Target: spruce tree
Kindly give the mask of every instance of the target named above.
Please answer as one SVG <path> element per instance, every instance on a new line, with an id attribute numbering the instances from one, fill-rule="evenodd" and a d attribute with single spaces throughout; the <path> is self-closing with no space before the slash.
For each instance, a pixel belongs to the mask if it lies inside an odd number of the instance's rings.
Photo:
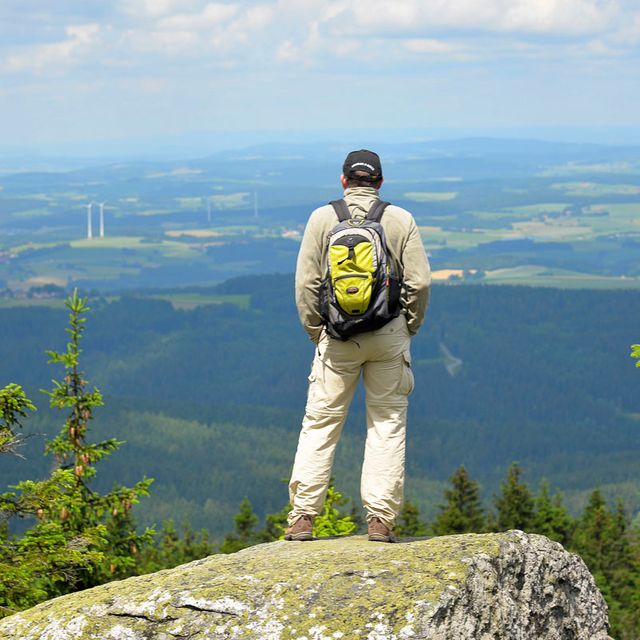
<path id="1" fill-rule="evenodd" d="M 140 496 L 147 495 L 151 480 L 143 480 L 131 488 L 117 486 L 109 493 L 101 494 L 90 487 L 96 474 L 96 463 L 116 451 L 120 443 L 113 439 L 94 444 L 87 442 L 88 431 L 94 408 L 102 404 L 102 397 L 98 389 L 87 390 L 87 383 L 79 367 L 80 345 L 84 329 L 87 302 L 75 292 L 65 303 L 69 311 L 69 341 L 65 352 L 49 352 L 50 362 L 62 364 L 65 370 L 63 381 L 54 381 L 54 388 L 49 394 L 51 407 L 69 412 L 59 434 L 44 450 L 55 455 L 56 465 L 50 476 L 42 481 L 24 481 L 15 486 L 13 491 L 0 495 L 0 509 L 5 519 L 14 516 L 31 518 L 32 526 L 22 535 L 11 535 L 6 525 L 0 528 L 0 616 L 28 607 L 48 598 L 129 575 L 135 572 L 139 551 L 150 542 L 152 531 L 138 534 L 130 511 Z M 12 445 L 12 428 L 29 407 L 15 384 L 3 397 L 3 443 Z"/>
<path id="2" fill-rule="evenodd" d="M 566 546 L 569 543 L 575 524 L 563 504 L 563 499 L 560 493 L 551 496 L 548 482 L 543 480 L 539 491 L 535 499 L 535 512 L 532 525 L 529 531 L 546 536 Z"/>
<path id="3" fill-rule="evenodd" d="M 285 529 L 288 527 L 287 517 L 291 509 L 291 504 L 287 503 L 279 512 L 266 515 L 264 528 L 259 532 L 258 537 L 261 542 L 269 542 L 281 539 L 283 539 Z"/>
<path id="4" fill-rule="evenodd" d="M 406 500 L 403 505 L 396 522 L 395 531 L 396 535 L 412 537 L 426 536 L 428 532 L 427 525 L 420 520 L 420 513 L 418 508 L 413 502 Z"/>
<path id="5" fill-rule="evenodd" d="M 86 298 L 80 298 L 75 290 L 66 302 L 69 313 L 69 341 L 65 352 L 49 351 L 50 363 L 61 364 L 66 372 L 62 381 L 53 380 L 53 389 L 47 393 L 52 408 L 68 412 L 65 422 L 57 437 L 47 445 L 45 451 L 54 455 L 59 468 L 72 471 L 75 479 L 73 490 L 55 513 L 47 508 L 45 518 L 59 521 L 65 529 L 79 532 L 89 528 L 102 531 L 104 537 L 103 560 L 77 580 L 75 588 L 84 588 L 134 574 L 139 550 L 152 542 L 153 531 L 148 529 L 142 534 L 138 533 L 130 511 L 142 496 L 148 495 L 152 479 L 145 479 L 130 487 L 115 485 L 110 492 L 103 494 L 97 492 L 90 486 L 97 473 L 96 464 L 116 451 L 122 443 L 113 438 L 96 443 L 88 442 L 87 437 L 94 408 L 103 405 L 102 394 L 95 387 L 89 390 L 84 374 L 80 369 L 81 342 L 89 309 Z"/>
<path id="6" fill-rule="evenodd" d="M 485 519 L 481 503 L 478 483 L 471 479 L 465 467 L 461 466 L 454 473 L 449 480 L 453 488 L 444 490 L 445 504 L 439 507 L 439 512 L 432 526 L 433 532 L 437 535 L 457 534 L 471 532 L 482 532 L 485 528 Z"/>
<path id="7" fill-rule="evenodd" d="M 137 568 L 138 572 L 142 574 L 170 568 L 209 556 L 214 552 L 209 540 L 208 532 L 204 529 L 198 532 L 194 532 L 189 523 L 185 522 L 182 527 L 181 532 L 177 530 L 172 519 L 164 522 L 161 532 L 156 535 L 153 545 L 149 545 L 141 555 Z"/>
<path id="8" fill-rule="evenodd" d="M 226 535 L 220 547 L 220 553 L 228 554 L 256 544 L 259 540 L 259 536 L 255 529 L 259 519 L 255 513 L 249 500 L 245 497 L 240 504 L 238 513 L 234 516 L 235 528 L 235 532 Z"/>
<path id="9" fill-rule="evenodd" d="M 20 435 L 16 433 L 16 429 L 22 426 L 21 419 L 27 417 L 29 411 L 34 411 L 35 407 L 32 403 L 26 396 L 21 386 L 11 383 L 0 390 L 0 454 L 7 453 L 14 454 L 18 454 L 18 449 L 21 445 L 23 440 Z"/>
<path id="10" fill-rule="evenodd" d="M 605 500 L 600 490 L 596 489 L 590 495 L 586 506 L 577 524 L 572 541 L 572 548 L 578 552 L 595 576 L 604 576 L 608 561 L 608 550 L 612 543 L 614 532 L 612 518 Z"/>
<path id="11" fill-rule="evenodd" d="M 637 605 L 640 598 L 640 564 L 634 550 L 634 539 L 623 504 L 619 500 L 614 511 L 610 510 L 600 490 L 594 490 L 590 496 L 586 507 L 577 524 L 572 541 L 572 549 L 580 555 L 593 575 L 608 604 L 613 635 L 624 640 L 636 640 L 640 631 L 640 610 Z"/>
<path id="12" fill-rule="evenodd" d="M 499 532 L 511 529 L 518 529 L 529 532 L 534 526 L 535 509 L 534 498 L 526 483 L 521 481 L 521 469 L 517 463 L 512 463 L 508 470 L 506 479 L 501 484 L 501 493 L 493 498 L 497 511 L 496 527 Z"/>

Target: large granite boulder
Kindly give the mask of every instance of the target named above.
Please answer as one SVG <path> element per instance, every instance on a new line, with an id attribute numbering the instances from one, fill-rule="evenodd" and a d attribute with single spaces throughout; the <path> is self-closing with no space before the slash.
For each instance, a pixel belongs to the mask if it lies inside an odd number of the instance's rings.
<path id="1" fill-rule="evenodd" d="M 217 555 L 169 570 L 108 584 L 52 600 L 0 621 L 0 638 L 8 640 L 211 640 L 215 639 L 380 640 L 428 639 L 433 640 L 607 640 L 607 608 L 582 560 L 544 537 L 513 531 L 501 534 L 447 536 L 392 544 L 371 543 L 359 536 L 303 542 L 281 542 L 259 545 L 231 555 Z"/>

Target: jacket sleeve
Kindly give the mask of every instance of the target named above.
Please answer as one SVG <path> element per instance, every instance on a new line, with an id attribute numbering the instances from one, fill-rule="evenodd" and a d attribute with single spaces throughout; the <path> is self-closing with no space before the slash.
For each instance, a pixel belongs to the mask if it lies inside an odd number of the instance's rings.
<path id="1" fill-rule="evenodd" d="M 402 252 L 401 260 L 403 268 L 404 296 L 408 328 L 411 335 L 416 335 L 423 322 L 425 313 L 429 303 L 431 280 L 431 271 L 427 256 L 415 221 L 411 218 L 410 230 Z"/>
<path id="2" fill-rule="evenodd" d="M 313 342 L 317 343 L 323 328 L 323 324 L 320 312 L 320 290 L 323 277 L 322 254 L 324 238 L 317 209 L 311 215 L 305 229 L 298 256 L 296 268 L 295 287 L 296 304 L 300 320 L 303 327 Z"/>

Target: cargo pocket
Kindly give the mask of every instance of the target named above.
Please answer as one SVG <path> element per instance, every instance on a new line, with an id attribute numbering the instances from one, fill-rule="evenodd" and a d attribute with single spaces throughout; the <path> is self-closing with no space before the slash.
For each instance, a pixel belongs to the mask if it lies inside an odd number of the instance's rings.
<path id="1" fill-rule="evenodd" d="M 411 365 L 411 355 L 409 350 L 405 350 L 402 355 L 402 373 L 398 389 L 398 394 L 409 396 L 414 388 L 414 377 Z"/>
<path id="2" fill-rule="evenodd" d="M 316 354 L 312 362 L 311 370 L 308 379 L 308 387 L 307 404 L 310 405 L 317 401 L 319 394 L 320 381 L 319 378 L 320 377 L 323 364 L 321 359 L 316 349 Z"/>

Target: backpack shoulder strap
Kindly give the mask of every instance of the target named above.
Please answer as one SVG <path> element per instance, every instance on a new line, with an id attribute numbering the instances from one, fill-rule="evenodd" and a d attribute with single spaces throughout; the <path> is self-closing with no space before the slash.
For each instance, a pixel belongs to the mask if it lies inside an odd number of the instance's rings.
<path id="1" fill-rule="evenodd" d="M 337 215 L 339 221 L 342 222 L 351 218 L 350 212 L 344 199 L 332 201 L 330 203 L 333 207 Z"/>
<path id="2" fill-rule="evenodd" d="M 367 214 L 366 219 L 372 221 L 380 223 L 381 218 L 383 213 L 386 208 L 391 203 L 379 200 L 373 204 L 373 205 Z"/>

